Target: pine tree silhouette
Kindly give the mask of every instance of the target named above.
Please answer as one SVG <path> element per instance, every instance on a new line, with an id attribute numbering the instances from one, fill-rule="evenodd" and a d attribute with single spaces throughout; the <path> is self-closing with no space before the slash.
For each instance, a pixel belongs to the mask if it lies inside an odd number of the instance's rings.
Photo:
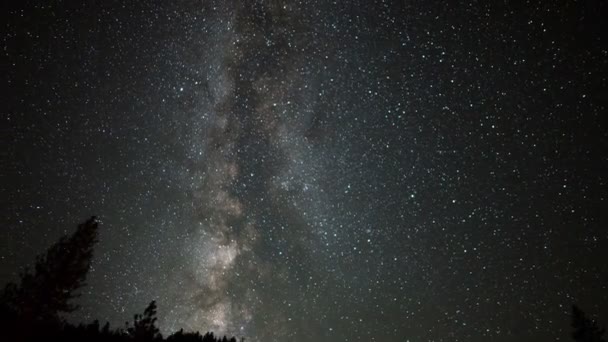
<path id="1" fill-rule="evenodd" d="M 205 342 L 215 342 L 219 340 L 215 337 L 213 332 L 207 332 L 203 337 L 202 341 Z"/>
<path id="2" fill-rule="evenodd" d="M 157 307 L 155 301 L 152 301 L 144 311 L 143 315 L 141 314 L 134 314 L 134 322 L 132 327 L 127 326 L 127 331 L 130 336 L 136 341 L 144 341 L 163 340 L 158 328 L 155 325 L 157 318 L 156 316 L 157 312 Z"/>
<path id="3" fill-rule="evenodd" d="M 12 283 L 7 284 L 1 295 L 3 309 L 11 311 L 23 321 L 58 321 L 60 313 L 68 313 L 78 308 L 70 301 L 80 295 L 76 291 L 85 285 L 86 276 L 90 266 L 93 254 L 93 248 L 97 240 L 97 233 L 98 223 L 95 217 L 91 217 L 90 219 L 79 225 L 75 233 L 70 236 L 64 236 L 47 250 L 46 254 L 37 257 L 33 273 L 28 270 L 21 274 L 21 280 L 19 285 Z"/>
<path id="4" fill-rule="evenodd" d="M 102 328 L 98 319 L 88 324 L 82 323 L 75 325 L 64 320 L 60 314 L 71 312 L 79 308 L 71 302 L 79 295 L 77 291 L 85 285 L 86 276 L 91 264 L 94 246 L 97 241 L 98 231 L 98 221 L 93 217 L 80 225 L 71 236 L 64 236 L 48 249 L 46 253 L 37 257 L 33 272 L 27 270 L 22 274 L 19 284 L 9 283 L 0 293 L 0 341 L 84 341 L 99 342 L 110 341 L 121 342 L 142 341 L 205 342 L 237 342 L 235 337 L 228 339 L 226 335 L 222 338 L 209 332 L 202 336 L 199 332 L 185 332 L 181 329 L 164 340 L 156 324 L 157 307 L 155 301 L 151 302 L 142 314 L 135 314 L 132 326 L 127 323 L 126 329 L 111 329 L 108 322 Z"/>
<path id="5" fill-rule="evenodd" d="M 600 329 L 596 321 L 591 319 L 587 318 L 584 312 L 579 308 L 575 305 L 573 305 L 572 310 L 572 321 L 571 325 L 574 330 L 572 336 L 575 341 L 584 342 L 607 342 L 602 337 L 605 332 L 605 329 Z"/>

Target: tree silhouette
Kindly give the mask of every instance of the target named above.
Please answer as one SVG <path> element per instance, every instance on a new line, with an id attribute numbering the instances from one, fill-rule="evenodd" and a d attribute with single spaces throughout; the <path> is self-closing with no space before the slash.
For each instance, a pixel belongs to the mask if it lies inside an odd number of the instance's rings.
<path id="1" fill-rule="evenodd" d="M 136 314 L 132 325 L 127 324 L 126 329 L 111 329 L 108 322 L 102 328 L 97 320 L 87 324 L 82 323 L 75 325 L 64 320 L 60 315 L 78 309 L 71 301 L 79 295 L 77 291 L 85 285 L 86 276 L 91 264 L 94 246 L 97 241 L 98 231 L 98 221 L 93 217 L 80 225 L 71 236 L 63 236 L 42 255 L 37 257 L 33 271 L 25 270 L 21 275 L 19 284 L 9 283 L 0 293 L 0 341 L 89 341 L 93 342 L 112 341 L 118 342 L 145 341 L 158 342 L 162 341 L 185 342 L 236 342 L 236 338 L 219 337 L 210 332 L 202 335 L 198 332 L 185 332 L 181 329 L 164 340 L 156 324 L 157 305 L 155 301 L 151 302 L 142 314 Z"/>
<path id="2" fill-rule="evenodd" d="M 47 250 L 46 254 L 37 256 L 33 273 L 26 269 L 21 275 L 20 284 L 10 283 L 4 289 L 1 296 L 3 311 L 9 311 L 18 317 L 22 321 L 59 321 L 59 314 L 71 312 L 78 308 L 70 301 L 80 295 L 76 291 L 85 285 L 86 276 L 90 266 L 93 254 L 93 247 L 97 241 L 98 231 L 97 233 L 98 223 L 95 217 L 91 217 L 90 219 L 79 225 L 75 233 L 70 236 L 64 236 Z"/>
<path id="3" fill-rule="evenodd" d="M 602 337 L 605 332 L 605 329 L 600 329 L 596 321 L 591 319 L 587 318 L 584 312 L 579 308 L 575 305 L 573 305 L 572 310 L 572 321 L 571 325 L 574 330 L 572 336 L 575 341 L 584 342 L 607 342 Z"/>
<path id="4" fill-rule="evenodd" d="M 157 313 L 157 309 L 156 302 L 152 301 L 144 311 L 143 315 L 141 314 L 134 314 L 134 322 L 132 327 L 127 326 L 127 331 L 130 336 L 136 341 L 144 341 L 163 340 L 158 328 L 155 325 L 157 319 L 156 315 Z"/>
<path id="5" fill-rule="evenodd" d="M 226 336 L 222 338 L 219 336 L 216 337 L 212 332 L 208 332 L 203 336 L 198 332 L 184 332 L 182 328 L 180 330 L 167 337 L 166 341 L 169 342 L 221 342 L 225 341 L 232 342 L 237 342 L 236 337 L 233 337 L 228 340 Z M 243 342 L 246 340 L 242 337 L 241 342 Z"/>

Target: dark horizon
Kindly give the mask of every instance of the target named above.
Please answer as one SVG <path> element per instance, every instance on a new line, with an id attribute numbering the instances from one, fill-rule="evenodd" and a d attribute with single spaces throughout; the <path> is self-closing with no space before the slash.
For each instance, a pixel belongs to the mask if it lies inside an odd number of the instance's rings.
<path id="1" fill-rule="evenodd" d="M 2 208 L 0 238 L 0 284 L 18 280 L 19 273 L 42 252 L 92 214 L 100 217 L 99 239 L 78 310 L 68 316 L 71 322 L 109 321 L 113 327 L 121 326 L 155 299 L 158 306 L 158 326 L 164 334 L 182 329 L 248 338 L 248 342 L 288 339 L 294 341 L 375 340 L 394 341 L 571 341 L 570 310 L 574 303 L 601 323 L 608 324 L 608 22 L 607 1 L 593 0 L 559 4 L 469 3 L 388 2 L 204 1 L 12 2 L 4 5 L 2 104 Z"/>

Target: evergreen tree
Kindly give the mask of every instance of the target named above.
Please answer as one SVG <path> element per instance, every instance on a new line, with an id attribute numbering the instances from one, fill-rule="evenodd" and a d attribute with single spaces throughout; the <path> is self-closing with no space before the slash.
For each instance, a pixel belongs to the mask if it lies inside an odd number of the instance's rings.
<path id="1" fill-rule="evenodd" d="M 9 283 L 2 293 L 1 298 L 4 311 L 10 311 L 22 321 L 59 321 L 59 313 L 66 313 L 74 311 L 78 307 L 70 302 L 78 296 L 77 290 L 84 286 L 87 273 L 90 267 L 93 254 L 93 247 L 97 241 L 98 231 L 98 223 L 95 217 L 91 217 L 90 219 L 79 225 L 75 233 L 70 236 L 64 236 L 47 250 L 46 254 L 37 257 L 33 273 L 27 269 L 21 276 L 20 284 Z"/>
<path id="2" fill-rule="evenodd" d="M 78 296 L 77 291 L 85 285 L 86 276 L 91 264 L 94 246 L 97 241 L 98 223 L 94 216 L 88 220 L 79 225 L 75 233 L 70 236 L 64 236 L 48 249 L 46 253 L 37 257 L 33 271 L 26 270 L 22 275 L 19 284 L 9 283 L 0 294 L 0 339 L 10 341 L 87 341 L 96 342 L 109 341 L 122 342 L 165 341 L 156 325 L 157 317 L 157 309 L 155 301 L 151 302 L 142 314 L 135 314 L 132 327 L 127 323 L 126 330 L 120 329 L 112 330 L 107 322 L 102 328 L 97 320 L 87 324 L 81 323 L 77 325 L 66 322 L 59 314 L 71 312 L 78 308 L 71 301 Z M 220 337 L 209 332 L 202 336 L 197 332 L 185 332 L 181 330 L 167 337 L 166 341 L 185 342 L 237 342 L 236 338 Z"/>
<path id="3" fill-rule="evenodd" d="M 207 332 L 203 337 L 203 342 L 215 342 L 219 340 L 215 337 L 213 332 Z"/>
<path id="4" fill-rule="evenodd" d="M 134 315 L 134 322 L 132 327 L 127 327 L 127 331 L 130 336 L 136 341 L 146 341 L 161 340 L 162 338 L 158 328 L 155 325 L 157 320 L 156 316 L 157 312 L 157 307 L 155 301 L 152 301 L 145 310 L 143 314 L 138 314 Z"/>
<path id="5" fill-rule="evenodd" d="M 587 318 L 584 312 L 579 308 L 575 305 L 573 305 L 572 312 L 572 321 L 571 325 L 574 330 L 572 336 L 575 341 L 584 342 L 606 342 L 602 337 L 605 332 L 605 329 L 600 329 L 596 321 L 591 319 Z"/>

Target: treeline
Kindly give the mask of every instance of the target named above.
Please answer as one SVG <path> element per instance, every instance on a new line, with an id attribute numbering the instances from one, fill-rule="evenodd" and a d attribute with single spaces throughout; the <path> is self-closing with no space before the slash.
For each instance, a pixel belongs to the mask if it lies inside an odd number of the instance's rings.
<path id="1" fill-rule="evenodd" d="M 237 342 L 236 338 L 220 337 L 209 332 L 203 335 L 198 332 L 185 332 L 181 330 L 164 338 L 156 325 L 157 317 L 157 309 L 155 301 L 151 302 L 142 314 L 135 314 L 132 322 L 126 323 L 125 327 L 112 329 L 108 323 L 102 326 L 97 321 L 87 324 L 74 325 L 66 321 L 61 315 L 77 310 L 78 306 L 72 301 L 79 296 L 78 290 L 83 287 L 92 261 L 94 246 L 98 240 L 98 221 L 92 217 L 80 225 L 72 235 L 63 237 L 49 248 L 46 253 L 37 257 L 33 270 L 26 269 L 20 276 L 20 283 L 8 283 L 0 294 L 0 341 L 9 341 L 149 341 L 228 342 Z"/>
<path id="2" fill-rule="evenodd" d="M 85 285 L 86 276 L 91 264 L 94 246 L 98 239 L 98 222 L 94 216 L 80 225 L 72 236 L 65 236 L 49 248 L 46 253 L 37 257 L 33 271 L 26 269 L 20 276 L 20 283 L 8 283 L 0 294 L 0 341 L 108 341 L 125 342 L 129 341 L 216 342 L 237 342 L 236 337 L 216 336 L 210 332 L 202 335 L 198 332 L 185 332 L 181 330 L 166 337 L 162 336 L 156 324 L 157 307 L 155 301 L 151 302 L 142 314 L 134 315 L 132 323 L 126 323 L 125 327 L 112 329 L 108 323 L 102 326 L 97 320 L 91 323 L 74 325 L 66 321 L 61 315 L 77 310 L 78 306 L 73 304 L 73 300 L 79 296 L 77 291 Z M 605 332 L 596 321 L 588 317 L 577 306 L 573 306 L 571 315 L 572 337 L 577 342 L 607 342 L 603 337 Z"/>

